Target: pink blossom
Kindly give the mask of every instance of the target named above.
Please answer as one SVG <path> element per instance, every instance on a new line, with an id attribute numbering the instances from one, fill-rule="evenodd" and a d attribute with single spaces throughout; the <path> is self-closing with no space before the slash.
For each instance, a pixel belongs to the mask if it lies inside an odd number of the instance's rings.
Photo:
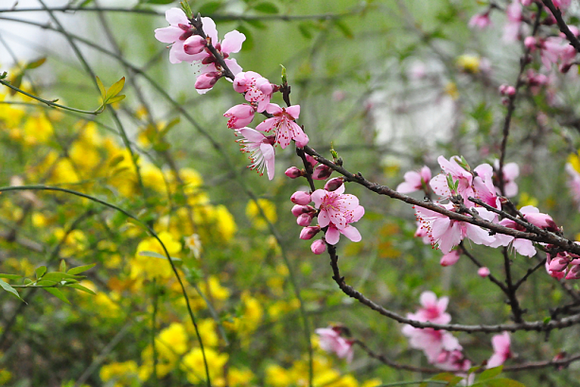
<path id="1" fill-rule="evenodd" d="M 444 253 L 448 253 L 466 237 L 475 243 L 495 247 L 502 245 L 503 241 L 496 240 L 495 236 L 490 236 L 489 232 L 476 225 L 460 221 L 453 220 L 446 216 L 434 211 L 424 208 L 416 206 L 415 209 L 417 219 L 423 228 L 427 233 L 433 246 L 438 248 Z M 474 208 L 481 217 L 489 221 L 495 220 L 495 215 L 481 207 Z M 443 208 L 452 209 L 453 205 L 449 204 L 447 205 L 441 205 Z"/>
<path id="2" fill-rule="evenodd" d="M 478 269 L 478 272 L 477 272 L 480 277 L 485 278 L 489 276 L 490 275 L 490 271 L 489 268 L 485 267 L 482 267 Z"/>
<path id="3" fill-rule="evenodd" d="M 569 280 L 572 279 L 580 279 L 580 256 L 569 252 L 559 251 L 555 254 L 551 252 L 558 249 L 557 247 L 549 244 L 546 249 L 547 251 L 546 270 L 550 276 L 559 279 L 565 278 Z"/>
<path id="4" fill-rule="evenodd" d="M 353 340 L 348 340 L 341 336 L 342 329 L 339 327 L 331 327 L 327 328 L 319 328 L 314 331 L 320 338 L 320 347 L 327 352 L 336 354 L 340 358 L 345 358 L 347 362 L 351 363 L 353 356 Z"/>
<path id="5" fill-rule="evenodd" d="M 574 201 L 580 211 L 580 175 L 570 163 L 567 163 L 565 169 L 569 176 L 568 183 L 568 187 L 569 187 Z"/>
<path id="6" fill-rule="evenodd" d="M 250 153 L 250 159 L 252 163 L 249 167 L 250 169 L 254 169 L 263 176 L 264 169 L 266 169 L 269 180 L 273 179 L 275 171 L 275 151 L 273 146 L 275 137 L 271 136 L 266 137 L 262 133 L 251 128 L 236 129 L 236 133 L 242 135 L 244 139 L 238 140 L 242 148 L 242 152 Z"/>
<path id="7" fill-rule="evenodd" d="M 515 163 L 511 162 L 504 165 L 502 169 L 502 174 L 504 185 L 504 192 L 506 197 L 513 197 L 517 195 L 518 191 L 518 186 L 515 182 L 515 179 L 520 175 L 519 166 Z M 495 178 L 498 180 L 499 168 L 499 160 L 495 160 L 494 165 Z M 500 191 L 498 187 L 496 187 L 496 192 L 500 195 Z"/>
<path id="8" fill-rule="evenodd" d="M 291 140 L 295 140 L 297 147 L 302 148 L 308 143 L 309 139 L 302 129 L 295 121 L 299 117 L 300 111 L 300 105 L 294 105 L 287 108 L 282 108 L 276 104 L 271 103 L 266 106 L 266 111 L 274 116 L 273 117 L 266 119 L 255 128 L 258 130 L 268 132 L 274 130 L 276 134 L 276 142 L 280 144 L 281 148 L 284 149 L 289 145 Z"/>
<path id="9" fill-rule="evenodd" d="M 358 206 L 355 210 L 348 214 L 346 219 L 347 223 L 346 227 L 339 229 L 332 223 L 330 223 L 326 232 L 325 237 L 326 240 L 329 244 L 334 245 L 338 242 L 341 234 L 345 236 L 349 239 L 354 242 L 358 242 L 362 240 L 362 237 L 359 231 L 355 227 L 350 225 L 350 223 L 354 223 L 361 219 L 364 214 L 364 209 L 362 206 Z"/>
<path id="10" fill-rule="evenodd" d="M 451 316 L 445 312 L 449 301 L 448 297 L 441 297 L 439 300 L 436 295 L 430 291 L 424 291 L 420 297 L 420 302 L 422 306 L 415 314 L 409 314 L 407 318 L 423 322 L 430 322 L 440 324 L 448 324 L 451 320 Z"/>
<path id="11" fill-rule="evenodd" d="M 491 25 L 491 21 L 489 17 L 489 11 L 481 14 L 476 14 L 472 16 L 468 24 L 470 28 L 471 27 L 475 27 L 480 29 L 484 29 Z"/>
<path id="12" fill-rule="evenodd" d="M 413 171 L 406 172 L 404 176 L 405 181 L 397 186 L 397 191 L 401 193 L 409 193 L 414 192 L 420 190 L 424 190 L 429 188 L 429 182 L 431 179 L 431 171 L 427 166 L 423 166 L 419 172 Z"/>
<path id="13" fill-rule="evenodd" d="M 508 332 L 504 332 L 499 335 L 494 335 L 492 338 L 492 345 L 494 353 L 487 363 L 487 368 L 492 368 L 497 367 L 501 365 L 508 359 L 512 357 L 511 348 L 511 341 Z"/>
<path id="14" fill-rule="evenodd" d="M 440 265 L 445 267 L 454 265 L 459 259 L 460 258 L 460 254 L 458 250 L 453 250 L 448 253 L 444 254 L 440 261 Z"/>
<path id="15" fill-rule="evenodd" d="M 273 92 L 274 92 L 274 86 L 265 78 L 255 72 L 249 71 L 247 72 L 241 72 L 236 75 L 233 83 L 233 87 L 236 92 L 245 94 L 244 96 L 247 101 L 257 105 L 257 111 L 260 113 L 264 111 L 269 103 Z"/>
<path id="16" fill-rule="evenodd" d="M 434 192 L 439 195 L 447 198 L 459 194 L 466 198 L 469 196 L 474 196 L 472 187 L 473 174 L 466 170 L 464 166 L 460 165 L 461 159 L 457 156 L 453 156 L 448 160 L 441 156 L 438 157 L 438 162 L 444 173 L 439 174 L 432 178 L 430 182 L 430 185 Z M 451 192 L 447 179 L 447 175 L 450 175 L 451 179 L 458 182 L 457 192 Z"/>
<path id="17" fill-rule="evenodd" d="M 294 216 L 297 217 L 301 215 L 302 214 L 310 212 L 315 212 L 315 210 L 312 206 L 302 205 L 294 205 L 291 211 Z"/>
<path id="18" fill-rule="evenodd" d="M 456 350 L 462 351 L 462 348 L 457 339 L 449 332 L 442 330 L 437 330 L 430 328 L 422 328 L 424 329 L 415 328 L 410 325 L 405 325 L 402 330 L 402 333 L 409 338 L 409 345 L 413 348 L 422 350 L 431 364 L 437 363 L 442 352 L 450 352 Z"/>
<path id="19" fill-rule="evenodd" d="M 193 35 L 193 28 L 184 12 L 178 8 L 171 8 L 165 12 L 166 20 L 170 23 L 169 27 L 155 29 L 155 38 L 161 42 L 172 44 L 169 57 L 170 63 L 175 64 L 184 61 L 192 62 L 193 58 L 184 51 L 183 45 L 186 40 Z"/>
<path id="20" fill-rule="evenodd" d="M 471 367 L 471 363 L 459 349 L 451 351 L 442 351 L 439 355 L 437 360 L 435 366 L 443 370 L 450 371 L 467 371 Z"/>
<path id="21" fill-rule="evenodd" d="M 320 210 L 318 217 L 318 220 L 321 227 L 325 227 L 332 223 L 339 229 L 343 229 L 346 228 L 349 219 L 353 218 L 353 212 L 359 207 L 359 200 L 355 195 L 349 194 L 343 194 L 345 189 L 344 185 L 333 191 L 327 191 L 323 189 L 319 189 L 313 192 L 311 196 L 316 208 Z"/>
<path id="22" fill-rule="evenodd" d="M 326 250 L 326 244 L 324 240 L 318 239 L 319 240 L 315 240 L 311 245 L 311 250 L 314 254 L 319 255 L 325 252 Z"/>
<path id="23" fill-rule="evenodd" d="M 518 0 L 513 0 L 511 4 L 507 6 L 506 11 L 507 18 L 507 22 L 504 28 L 503 40 L 507 42 L 513 42 L 517 40 L 522 19 L 522 6 Z"/>
<path id="24" fill-rule="evenodd" d="M 546 214 L 539 213 L 539 211 L 536 207 L 530 206 L 523 206 L 520 210 L 525 220 L 541 228 L 551 231 L 557 231 L 558 227 L 550 216 Z M 533 242 L 527 239 L 520 238 L 516 238 L 509 236 L 504 236 L 511 242 L 511 246 L 520 254 L 526 256 L 531 257 L 535 255 L 536 251 L 533 245 Z M 509 219 L 504 219 L 499 222 L 503 226 L 520 231 L 527 231 L 525 227 Z"/>
<path id="25" fill-rule="evenodd" d="M 224 117 L 230 118 L 229 119 L 227 124 L 228 128 L 239 129 L 246 126 L 251 123 L 254 117 L 255 109 L 253 106 L 246 104 L 239 104 L 229 109 L 224 113 Z"/>
<path id="26" fill-rule="evenodd" d="M 298 225 L 305 227 L 310 226 L 314 216 L 314 213 L 312 212 L 307 212 L 309 213 L 304 213 L 298 216 L 296 220 Z"/>
<path id="27" fill-rule="evenodd" d="M 559 37 L 548 37 L 543 42 L 541 46 L 542 49 L 540 54 L 541 56 L 542 63 L 547 70 L 551 69 L 551 64 L 556 64 L 560 66 L 560 70 L 567 69 L 571 64 L 573 62 L 576 55 L 576 51 L 565 38 Z"/>
<path id="28" fill-rule="evenodd" d="M 204 38 L 199 35 L 194 35 L 185 40 L 183 44 L 183 48 L 186 54 L 191 55 L 199 54 L 207 46 L 207 42 Z"/>

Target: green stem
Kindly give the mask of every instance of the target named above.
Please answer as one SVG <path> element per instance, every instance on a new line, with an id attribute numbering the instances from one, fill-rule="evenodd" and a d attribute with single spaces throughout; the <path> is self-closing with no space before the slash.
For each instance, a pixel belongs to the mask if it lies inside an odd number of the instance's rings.
<path id="1" fill-rule="evenodd" d="M 211 382 L 208 365 L 203 343 L 193 311 L 182 279 L 165 245 L 153 229 L 149 225 L 127 211 L 111 203 L 84 193 L 64 188 L 44 185 L 25 185 L 23 186 L 0 187 L 0 193 L 14 191 L 52 191 L 61 192 L 87 199 L 94 202 L 117 211 L 123 214 L 137 223 L 147 230 L 149 234 L 159 242 L 181 288 L 181 291 L 184 296 L 188 313 L 194 327 L 203 357 L 206 376 L 206 383 L 208 387 L 211 387 Z"/>
<path id="2" fill-rule="evenodd" d="M 86 110 L 78 109 L 55 103 L 56 100 L 50 101 L 34 95 L 23 90 L 17 87 L 12 85 L 8 82 L 0 78 L 0 84 L 1 84 L 21 94 L 25 95 L 30 98 L 34 99 L 47 105 L 54 108 L 58 108 L 69 111 L 77 113 L 92 115 L 98 115 L 104 111 L 104 105 L 100 106 L 97 110 L 91 111 Z"/>

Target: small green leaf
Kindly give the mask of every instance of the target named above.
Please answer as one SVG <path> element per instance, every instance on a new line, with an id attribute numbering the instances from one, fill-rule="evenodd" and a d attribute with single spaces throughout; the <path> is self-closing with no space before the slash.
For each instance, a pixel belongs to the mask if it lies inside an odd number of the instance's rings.
<path id="1" fill-rule="evenodd" d="M 44 290 L 56 297 L 62 301 L 68 304 L 72 304 L 70 302 L 60 290 L 56 288 L 44 288 Z"/>
<path id="2" fill-rule="evenodd" d="M 253 7 L 253 9 L 259 12 L 270 14 L 275 14 L 279 13 L 279 9 L 278 8 L 275 4 L 268 2 L 261 2 L 263 3 L 259 3 Z"/>
<path id="3" fill-rule="evenodd" d="M 24 302 L 24 301 L 20 296 L 18 292 L 10 285 L 4 281 L 0 279 L 0 286 L 6 291 L 12 294 L 18 298 L 20 300 Z"/>
<path id="4" fill-rule="evenodd" d="M 46 266 L 41 266 L 37 268 L 35 272 L 36 274 L 36 278 L 39 279 L 43 277 L 43 276 L 47 271 L 47 270 Z"/>
<path id="5" fill-rule="evenodd" d="M 344 36 L 350 39 L 354 38 L 354 35 L 352 31 L 348 25 L 343 21 L 339 19 L 334 20 L 334 25 L 342 32 Z"/>
<path id="6" fill-rule="evenodd" d="M 107 90 L 106 94 L 108 99 L 110 99 L 113 97 L 117 96 L 122 89 L 123 89 L 125 82 L 125 77 L 123 77 L 118 81 L 116 82 Z"/>
<path id="7" fill-rule="evenodd" d="M 262 29 L 262 30 L 267 28 L 266 24 L 261 21 L 257 19 L 249 19 L 244 21 L 246 22 L 246 23 L 257 29 Z"/>
<path id="8" fill-rule="evenodd" d="M 154 4 L 165 5 L 170 4 L 174 2 L 174 0 L 142 0 L 141 4 Z"/>
<path id="9" fill-rule="evenodd" d="M 107 99 L 107 102 L 106 102 L 108 105 L 113 103 L 118 102 L 122 100 L 127 96 L 124 95 L 117 95 L 117 96 Z"/>
<path id="10" fill-rule="evenodd" d="M 165 136 L 168 132 L 180 122 L 180 117 L 176 117 L 176 118 L 172 120 L 164 126 L 162 130 L 160 131 L 158 135 L 161 137 Z"/>
<path id="11" fill-rule="evenodd" d="M 65 272 L 67 271 L 67 265 L 65 260 L 63 259 L 62 259 L 59 265 L 59 271 L 64 273 Z"/>
<path id="12" fill-rule="evenodd" d="M 109 161 L 108 165 L 111 169 L 112 168 L 116 166 L 121 162 L 124 160 L 125 156 L 121 154 L 114 157 Z"/>
<path id="13" fill-rule="evenodd" d="M 38 60 L 31 62 L 26 65 L 25 69 L 34 69 L 39 67 L 46 62 L 47 57 L 43 57 L 39 59 Z"/>
<path id="14" fill-rule="evenodd" d="M 249 50 L 253 49 L 255 43 L 254 42 L 253 35 L 250 29 L 243 25 L 238 25 L 236 29 L 237 30 L 245 35 L 246 39 L 243 44 L 245 49 Z"/>
<path id="15" fill-rule="evenodd" d="M 102 82 L 98 76 L 96 76 L 96 79 L 97 83 L 100 93 L 102 99 L 104 100 L 106 97 L 106 91 L 104 86 Z"/>
<path id="16" fill-rule="evenodd" d="M 88 270 L 96 266 L 96 262 L 92 264 L 75 267 L 70 269 L 70 270 L 66 273 L 74 275 L 79 274 Z"/>
<path id="17" fill-rule="evenodd" d="M 298 29 L 302 36 L 306 38 L 307 39 L 311 39 L 313 35 L 312 34 L 310 30 L 311 29 L 311 25 L 308 23 L 303 22 L 298 25 Z"/>
<path id="18" fill-rule="evenodd" d="M 498 366 L 484 371 L 480 374 L 478 380 L 482 381 L 494 378 L 502 372 L 503 368 L 503 366 Z"/>
<path id="19" fill-rule="evenodd" d="M 78 279 L 83 277 L 76 276 L 71 274 L 60 272 L 51 272 L 49 273 L 48 273 L 43 276 L 43 280 L 49 280 L 59 282 L 68 279 Z"/>
<path id="20" fill-rule="evenodd" d="M 207 3 L 206 3 L 199 7 L 198 12 L 203 15 L 212 14 L 219 10 L 223 5 L 221 1 L 212 1 Z"/>
<path id="21" fill-rule="evenodd" d="M 506 378 L 496 378 L 498 379 L 494 379 L 486 381 L 485 384 L 486 387 L 526 387 L 525 385 L 519 382 L 512 379 Z"/>
<path id="22" fill-rule="evenodd" d="M 61 282 L 53 279 L 41 279 L 35 283 L 36 286 L 45 287 L 54 287 Z"/>
<path id="23" fill-rule="evenodd" d="M 90 289 L 84 286 L 77 283 L 73 284 L 65 285 L 68 287 L 77 289 L 88 293 L 94 295 L 96 295 L 96 293 Z"/>
<path id="24" fill-rule="evenodd" d="M 186 16 L 188 19 L 192 19 L 193 17 L 193 13 L 187 0 L 179 2 L 182 10 L 183 10 L 186 15 Z"/>
<path id="25" fill-rule="evenodd" d="M 6 278 L 12 280 L 17 280 L 22 278 L 23 277 L 22 275 L 14 274 L 0 273 L 0 278 Z"/>

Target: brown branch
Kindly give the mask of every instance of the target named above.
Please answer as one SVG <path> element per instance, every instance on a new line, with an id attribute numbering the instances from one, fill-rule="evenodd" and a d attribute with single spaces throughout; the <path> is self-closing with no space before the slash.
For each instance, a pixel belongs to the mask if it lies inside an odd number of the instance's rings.
<path id="1" fill-rule="evenodd" d="M 555 19 L 560 30 L 564 34 L 571 45 L 575 48 L 577 52 L 580 52 L 580 42 L 576 36 L 572 32 L 567 25 L 563 19 L 561 11 L 557 8 L 553 4 L 552 0 L 542 0 L 542 2 L 551 12 Z"/>
<path id="2" fill-rule="evenodd" d="M 547 322 L 541 321 L 525 322 L 510 324 L 485 325 L 481 324 L 477 325 L 449 324 L 436 324 L 429 322 L 423 322 L 407 318 L 397 313 L 380 306 L 346 283 L 345 279 L 341 276 L 338 264 L 338 259 L 335 246 L 327 244 L 331 267 L 333 271 L 332 277 L 342 291 L 347 295 L 357 300 L 362 304 L 379 313 L 400 323 L 408 324 L 416 328 L 432 328 L 436 330 L 461 331 L 470 333 L 479 332 L 490 333 L 508 331 L 513 332 L 522 330 L 525 331 L 543 331 L 548 332 L 552 330 L 565 328 L 580 323 L 580 314 L 578 314 L 558 320 L 554 320 Z"/>

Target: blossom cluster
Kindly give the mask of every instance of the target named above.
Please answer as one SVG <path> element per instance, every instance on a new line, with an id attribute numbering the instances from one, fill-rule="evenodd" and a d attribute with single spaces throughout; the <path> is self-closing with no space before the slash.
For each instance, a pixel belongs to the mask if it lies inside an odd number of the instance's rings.
<path id="1" fill-rule="evenodd" d="M 490 207 L 501 210 L 503 198 L 517 195 L 518 189 L 515 179 L 519 176 L 519 169 L 516 163 L 509 163 L 503 166 L 500 178 L 498 161 L 493 166 L 483 163 L 472 170 L 465 160 L 457 156 L 453 156 L 448 160 L 441 156 L 437 159 L 443 172 L 431 178 L 431 173 L 428 167 L 423 167 L 420 172 L 406 172 L 405 181 L 397 187 L 398 192 L 407 193 L 422 190 L 428 195 L 434 193 L 440 197 L 434 203 L 443 209 L 455 212 L 468 213 L 475 217 L 519 231 L 527 231 L 525 226 L 511 219 L 499 219 L 498 215 L 470 199 L 474 198 Z M 436 211 L 416 206 L 415 211 L 419 227 L 415 235 L 439 249 L 445 254 L 440 262 L 444 266 L 453 265 L 459 258 L 459 252 L 453 249 L 463 240 L 467 238 L 474 243 L 492 247 L 509 246 L 521 255 L 532 257 L 537 253 L 532 241 L 499 233 L 493 234 L 479 226 L 466 222 L 454 220 Z M 524 206 L 519 209 L 521 220 L 548 231 L 558 232 L 559 228 L 549 215 L 541 213 L 534 206 Z"/>
<path id="2" fill-rule="evenodd" d="M 291 200 L 295 205 L 292 209 L 292 213 L 297 219 L 297 224 L 303 227 L 299 238 L 306 240 L 311 239 L 321 231 L 325 232 L 324 239 L 315 240 L 311 246 L 312 253 L 321 254 L 326 250 L 326 243 L 333 245 L 337 244 L 342 234 L 352 241 L 357 242 L 362 239 L 361 234 L 352 224 L 361 219 L 364 214 L 364 208 L 360 205 L 357 196 L 350 194 L 344 194 L 345 189 L 342 178 L 335 178 L 328 181 L 322 189 L 318 189 L 311 193 L 303 191 L 297 191 L 292 195 Z M 311 223 L 316 216 L 318 221 L 317 226 L 311 226 Z M 314 206 L 309 204 L 313 202 Z"/>
<path id="3" fill-rule="evenodd" d="M 416 328 L 406 324 L 402 329 L 402 333 L 407 336 L 411 347 L 422 350 L 427 358 L 428 362 L 443 370 L 466 372 L 472 365 L 471 361 L 463 355 L 463 348 L 456 337 L 446 330 L 436 330 L 432 328 Z M 417 312 L 408 314 L 407 318 L 421 322 L 429 322 L 439 324 L 449 324 L 452 318 L 446 311 L 449 299 L 445 297 L 438 298 L 432 291 L 424 291 L 419 298 L 422 306 Z M 494 352 L 492 356 L 487 362 L 487 368 L 492 368 L 501 365 L 512 356 L 511 351 L 510 336 L 506 331 L 501 334 L 493 336 L 492 343 Z"/>
<path id="4" fill-rule="evenodd" d="M 159 41 L 171 44 L 169 59 L 171 63 L 189 62 L 201 65 L 200 73 L 195 83 L 196 89 L 201 95 L 212 89 L 220 78 L 230 76 L 235 91 L 242 94 L 248 103 L 234 106 L 223 114 L 228 119 L 227 126 L 235 130 L 236 134 L 242 137 L 239 141 L 242 151 L 250 154 L 251 163 L 249 168 L 257 170 L 261 174 L 266 171 L 269 179 L 273 180 L 275 169 L 275 147 L 278 143 L 283 150 L 294 140 L 297 147 L 302 148 L 308 143 L 309 138 L 295 121 L 300 117 L 300 105 L 293 105 L 285 108 L 270 102 L 274 92 L 280 91 L 280 87 L 271 83 L 268 79 L 253 71 L 244 72 L 235 59 L 229 58 L 230 54 L 239 52 L 245 39 L 245 35 L 235 30 L 226 33 L 222 41 L 218 41 L 218 34 L 215 23 L 210 17 L 200 17 L 201 29 L 197 28 L 181 9 L 173 8 L 166 12 L 166 18 L 171 26 L 155 29 L 155 36 Z M 254 128 L 246 127 L 252 122 L 256 113 L 261 113 L 269 117 Z"/>

